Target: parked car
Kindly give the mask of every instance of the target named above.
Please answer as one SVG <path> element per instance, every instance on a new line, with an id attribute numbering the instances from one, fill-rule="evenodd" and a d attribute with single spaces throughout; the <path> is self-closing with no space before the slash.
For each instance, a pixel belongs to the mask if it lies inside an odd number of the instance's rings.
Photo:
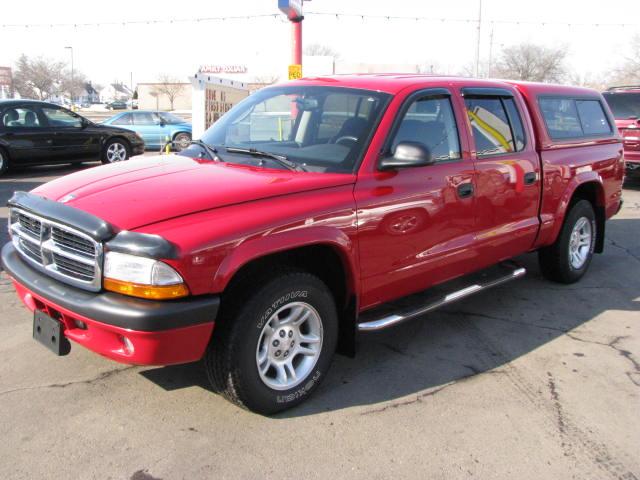
<path id="1" fill-rule="evenodd" d="M 127 102 L 123 101 L 112 101 L 114 102 L 110 102 L 105 105 L 105 108 L 111 110 L 124 110 L 128 109 Z"/>
<path id="2" fill-rule="evenodd" d="M 0 174 L 5 172 L 11 165 L 20 166 L 91 161 L 100 161 L 107 163 L 125 160 L 132 155 L 142 154 L 144 150 L 144 143 L 141 137 L 127 129 L 96 124 L 72 111 L 51 103 L 27 100 L 0 100 Z"/>
<path id="3" fill-rule="evenodd" d="M 629 173 L 640 173 L 640 85 L 636 86 L 613 87 L 603 93 L 604 97 L 611 109 L 615 118 L 616 125 L 623 139 L 624 153 L 627 171 Z"/>
<path id="4" fill-rule="evenodd" d="M 178 150 L 188 147 L 191 141 L 192 127 L 190 123 L 174 114 L 167 112 L 146 111 L 140 110 L 135 112 L 126 112 L 120 113 L 104 121 L 103 124 L 116 126 L 137 132 L 144 140 L 147 149 L 159 149 L 164 147 L 168 139 L 172 142 Z"/>
<path id="5" fill-rule="evenodd" d="M 126 102 L 127 103 L 127 107 L 132 110 L 136 110 L 139 108 L 138 105 L 138 100 L 133 99 Z"/>
<path id="6" fill-rule="evenodd" d="M 60 356 L 69 352 L 71 341 L 117 361 L 130 364 L 167 365 L 203 360 L 214 389 L 241 406 L 268 415 L 306 400 L 326 376 L 335 351 L 353 355 L 358 333 L 386 329 L 472 294 L 521 277 L 527 270 L 510 259 L 537 250 L 543 276 L 556 282 L 573 283 L 584 277 L 595 253 L 604 251 L 605 222 L 619 211 L 624 170 L 621 141 L 602 95 L 590 89 L 544 84 L 405 75 L 341 76 L 301 80 L 260 90 L 232 108 L 197 141 L 177 155 L 100 167 L 49 182 L 30 192 L 17 192 L 9 202 L 10 243 L 2 249 L 2 261 L 21 299 L 34 314 L 33 337 Z"/>

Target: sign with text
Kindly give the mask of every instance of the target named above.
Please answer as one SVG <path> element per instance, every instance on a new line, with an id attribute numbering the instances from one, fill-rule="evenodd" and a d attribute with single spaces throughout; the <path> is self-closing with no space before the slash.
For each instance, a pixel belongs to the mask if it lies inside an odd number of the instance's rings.
<path id="1" fill-rule="evenodd" d="M 302 6 L 303 0 L 278 0 L 278 8 L 290 19 L 294 19 L 302 17 Z"/>
<path id="2" fill-rule="evenodd" d="M 302 78 L 302 65 L 298 64 L 292 64 L 294 65 L 289 65 L 288 70 L 288 79 L 290 80 L 294 80 Z"/>
<path id="3" fill-rule="evenodd" d="M 221 73 L 234 74 L 242 74 L 247 73 L 248 69 L 245 65 L 202 65 L 199 70 L 200 73 L 208 73 L 217 74 Z"/>

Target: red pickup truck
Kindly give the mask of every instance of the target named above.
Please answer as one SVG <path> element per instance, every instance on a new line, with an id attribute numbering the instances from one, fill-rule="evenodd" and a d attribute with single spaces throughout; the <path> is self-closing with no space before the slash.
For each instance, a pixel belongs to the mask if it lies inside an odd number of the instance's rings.
<path id="1" fill-rule="evenodd" d="M 594 254 L 604 250 L 605 221 L 620 210 L 624 167 L 621 140 L 602 94 L 588 89 L 520 82 L 503 82 L 404 74 L 339 76 L 304 79 L 263 89 L 238 104 L 181 154 L 145 158 L 85 170 L 47 183 L 30 192 L 17 192 L 9 202 L 11 242 L 2 249 L 2 260 L 24 304 L 34 312 L 33 337 L 61 356 L 70 350 L 69 340 L 124 364 L 165 365 L 203 360 L 213 387 L 238 405 L 266 415 L 296 405 L 310 395 L 327 373 L 334 351 L 353 355 L 357 334 L 390 327 L 481 290 L 521 277 L 526 270 L 510 259 L 526 252 L 538 251 L 542 273 L 551 280 L 570 284 L 584 276 Z"/>
<path id="2" fill-rule="evenodd" d="M 640 173 L 640 85 L 636 86 L 625 86 L 613 87 L 603 93 L 603 95 L 609 106 L 614 116 L 616 125 L 623 140 L 624 153 L 627 173 L 631 174 L 636 173 Z"/>

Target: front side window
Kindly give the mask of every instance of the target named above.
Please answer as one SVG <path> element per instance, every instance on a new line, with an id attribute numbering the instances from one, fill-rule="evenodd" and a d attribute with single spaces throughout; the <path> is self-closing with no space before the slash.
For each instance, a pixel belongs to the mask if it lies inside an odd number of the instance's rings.
<path id="1" fill-rule="evenodd" d="M 162 121 L 166 124 L 181 124 L 186 123 L 184 119 L 181 118 L 176 115 L 166 112 L 158 112 L 157 114 Z"/>
<path id="2" fill-rule="evenodd" d="M 47 118 L 49 125 L 53 127 L 71 127 L 78 128 L 82 126 L 82 121 L 80 117 L 74 115 L 67 111 L 63 109 L 54 108 L 50 107 L 43 107 L 42 111 Z"/>
<path id="3" fill-rule="evenodd" d="M 449 97 L 427 97 L 419 99 L 412 103 L 403 118 L 393 139 L 391 149 L 392 153 L 400 142 L 416 142 L 424 145 L 436 161 L 446 161 L 460 158 L 460 147 L 455 119 Z"/>
<path id="4" fill-rule="evenodd" d="M 390 96 L 380 92 L 347 88 L 319 86 L 284 86 L 264 89 L 253 94 L 235 106 L 208 129 L 202 137 L 203 141 L 216 147 L 224 161 L 259 165 L 271 168 L 283 168 L 266 156 L 249 155 L 231 151 L 225 153 L 225 149 L 251 149 L 278 155 L 308 171 L 325 172 L 352 172 L 363 153 L 369 138 Z M 183 154 L 191 155 L 188 148 Z M 192 145 L 191 149 L 200 148 Z"/>
<path id="5" fill-rule="evenodd" d="M 475 142 L 478 157 L 515 152 L 524 149 L 524 132 L 521 120 L 512 99 L 495 97 L 466 97 L 465 102 Z"/>
<path id="6" fill-rule="evenodd" d="M 16 108 L 10 108 L 2 112 L 1 120 L 3 127 L 14 128 L 37 128 L 41 126 L 37 113 L 34 109 L 27 107 L 18 107 Z"/>

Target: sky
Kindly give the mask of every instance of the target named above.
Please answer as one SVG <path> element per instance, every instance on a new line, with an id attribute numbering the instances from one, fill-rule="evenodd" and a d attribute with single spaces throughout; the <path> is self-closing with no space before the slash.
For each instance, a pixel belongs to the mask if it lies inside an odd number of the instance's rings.
<path id="1" fill-rule="evenodd" d="M 277 0 L 210 1 L 118 0 L 100 1 L 4 0 L 0 6 L 0 66 L 13 66 L 20 54 L 48 57 L 59 61 L 70 62 L 69 46 L 73 47 L 74 67 L 96 83 L 105 84 L 115 81 L 154 82 L 160 74 L 169 74 L 185 81 L 204 64 L 247 64 L 251 76 L 284 75 L 291 58 L 291 26 L 284 16 L 218 21 L 182 22 L 168 20 L 278 13 Z M 430 65 L 442 73 L 457 74 L 473 65 L 476 55 L 477 23 L 464 21 L 478 18 L 479 0 L 417 1 L 313 0 L 304 3 L 304 11 L 391 16 L 420 16 L 435 20 L 401 20 L 307 15 L 303 23 L 303 45 L 318 43 L 330 46 L 348 63 L 400 63 Z M 482 0 L 482 18 L 480 56 L 486 62 L 490 53 L 495 60 L 504 48 L 525 41 L 551 46 L 565 46 L 568 50 L 567 65 L 580 77 L 599 76 L 620 64 L 629 52 L 629 44 L 634 35 L 640 35 L 640 2 L 624 2 L 624 8 L 612 8 L 618 2 L 559 0 Z M 165 20 L 160 24 L 114 25 L 66 27 L 17 27 L 9 25 L 138 21 Z M 625 22 L 636 25 L 623 27 L 602 25 Z M 556 25 L 560 22 L 591 25 Z M 524 22 L 520 24 L 500 23 L 505 21 Z M 529 22 L 548 22 L 544 26 Z"/>

